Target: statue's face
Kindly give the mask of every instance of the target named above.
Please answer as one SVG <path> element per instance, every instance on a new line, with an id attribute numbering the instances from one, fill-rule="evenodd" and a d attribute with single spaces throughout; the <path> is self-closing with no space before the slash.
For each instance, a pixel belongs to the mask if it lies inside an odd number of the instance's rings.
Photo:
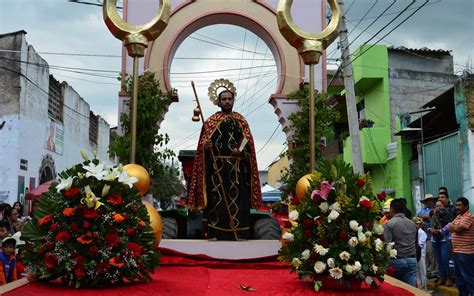
<path id="1" fill-rule="evenodd" d="M 221 92 L 220 97 L 219 104 L 223 112 L 231 112 L 233 108 L 234 102 L 234 98 L 232 94 L 229 92 L 227 91 L 222 93 Z"/>

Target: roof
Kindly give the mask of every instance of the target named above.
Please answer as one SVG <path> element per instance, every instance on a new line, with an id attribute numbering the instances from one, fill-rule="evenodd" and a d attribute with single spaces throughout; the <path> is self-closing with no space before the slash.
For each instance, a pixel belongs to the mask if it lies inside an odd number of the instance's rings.
<path id="1" fill-rule="evenodd" d="M 27 32 L 23 30 L 17 30 L 19 31 L 10 32 L 2 34 L 0 34 L 0 38 L 6 36 L 10 35 L 14 35 L 22 33 L 23 34 L 27 34 Z"/>
<path id="2" fill-rule="evenodd" d="M 450 50 L 438 49 L 431 49 L 426 47 L 418 48 L 409 48 L 402 46 L 391 46 L 387 48 L 392 51 L 402 51 L 406 52 L 434 54 L 445 55 L 451 55 L 451 51 Z"/>

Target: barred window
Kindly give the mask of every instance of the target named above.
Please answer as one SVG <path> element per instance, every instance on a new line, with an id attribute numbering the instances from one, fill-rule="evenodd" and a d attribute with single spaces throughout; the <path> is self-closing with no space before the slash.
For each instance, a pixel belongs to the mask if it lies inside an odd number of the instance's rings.
<path id="1" fill-rule="evenodd" d="M 61 85 L 51 74 L 49 77 L 49 85 L 48 108 L 48 115 L 52 118 L 60 122 L 63 122 L 63 93 Z"/>
<path id="2" fill-rule="evenodd" d="M 89 119 L 89 141 L 95 144 L 97 144 L 98 140 L 98 116 L 96 115 L 91 111 L 90 110 Z"/>

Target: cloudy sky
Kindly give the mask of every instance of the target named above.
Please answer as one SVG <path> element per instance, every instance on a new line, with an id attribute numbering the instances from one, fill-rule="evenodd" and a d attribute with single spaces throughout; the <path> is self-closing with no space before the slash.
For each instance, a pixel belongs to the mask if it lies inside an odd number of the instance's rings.
<path id="1" fill-rule="evenodd" d="M 265 44 L 254 34 L 242 28 L 226 25 L 217 25 L 201 29 L 186 39 L 177 51 L 171 69 L 171 79 L 173 86 L 179 88 L 181 103 L 172 105 L 162 124 L 162 132 L 168 133 L 171 138 L 170 148 L 176 151 L 195 148 L 200 124 L 190 121 L 194 104 L 189 86 L 191 78 L 196 83 L 206 117 L 217 110 L 208 103 L 206 89 L 209 81 L 215 78 L 227 77 L 237 85 L 238 99 L 235 109 L 247 117 L 255 138 L 259 169 L 265 169 L 284 148 L 285 137 L 278 124 L 272 107 L 266 103 L 270 95 L 275 91 L 277 74 L 273 66 L 274 61 Z M 35 48 L 50 65 L 51 71 L 58 80 L 66 80 L 90 104 L 93 111 L 101 115 L 114 127 L 117 122 L 117 95 L 120 85 L 115 78 L 121 67 L 121 43 L 112 36 L 103 23 L 101 7 L 74 3 L 63 0 L 0 0 L 0 34 L 20 30 L 27 31 L 27 42 Z M 390 24 L 391 20 L 412 2 L 411 0 L 345 0 L 347 24 L 350 34 L 351 50 L 367 41 L 381 30 L 369 43 L 379 42 L 383 44 L 416 48 L 424 47 L 451 50 L 455 60 L 455 72 L 459 73 L 472 63 L 474 43 L 472 35 L 474 31 L 474 0 L 418 0 Z M 335 68 L 340 53 L 333 44 L 328 50 L 330 67 Z M 412 13 L 409 19 L 381 40 L 380 39 Z M 65 71 L 54 66 L 70 67 Z M 96 0 L 82 0 L 91 3 L 101 2 Z M 225 72 L 210 72 L 226 68 Z M 295 1 L 294 5 L 302 5 L 300 1 Z"/>

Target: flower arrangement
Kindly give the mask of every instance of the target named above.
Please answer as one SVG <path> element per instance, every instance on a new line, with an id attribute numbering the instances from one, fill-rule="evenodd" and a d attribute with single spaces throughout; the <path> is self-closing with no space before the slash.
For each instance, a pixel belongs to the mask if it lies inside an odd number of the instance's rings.
<path id="1" fill-rule="evenodd" d="M 283 245 L 279 253 L 279 260 L 291 263 L 291 272 L 297 272 L 299 278 L 312 281 L 317 292 L 324 284 L 336 281 L 346 287 L 356 288 L 356 284 L 364 282 L 371 287 L 378 287 L 377 281 L 383 282 L 387 264 L 390 257 L 396 257 L 396 251 L 392 243 L 388 244 L 384 242 L 383 227 L 379 222 L 382 214 L 382 202 L 384 198 L 383 194 L 373 195 L 371 189 L 371 180 L 368 174 L 360 176 L 353 173 L 352 168 L 341 160 L 337 160 L 332 164 L 323 161 L 318 167 L 319 171 L 312 174 L 310 190 L 302 197 L 294 197 L 291 202 L 292 209 L 289 213 L 289 219 L 293 226 L 283 234 Z"/>
<path id="2" fill-rule="evenodd" d="M 53 281 L 76 287 L 106 285 L 122 283 L 128 281 L 151 281 L 150 275 L 159 264 L 158 246 L 150 222 L 146 207 L 142 203 L 137 189 L 131 187 L 138 179 L 130 176 L 121 167 L 111 167 L 95 159 L 87 160 L 81 164 L 77 164 L 60 174 L 60 183 L 52 185 L 39 200 L 39 209 L 35 211 L 32 220 L 26 225 L 22 234 L 22 240 L 27 241 L 25 262 L 32 267 L 35 277 L 40 280 Z"/>

